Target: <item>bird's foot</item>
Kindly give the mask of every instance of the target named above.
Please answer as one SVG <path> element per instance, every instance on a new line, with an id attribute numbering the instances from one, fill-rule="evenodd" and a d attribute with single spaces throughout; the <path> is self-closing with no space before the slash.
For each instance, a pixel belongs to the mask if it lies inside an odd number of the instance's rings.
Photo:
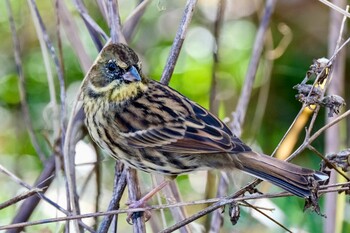
<path id="1" fill-rule="evenodd" d="M 142 215 L 145 219 L 145 223 L 146 222 L 151 218 L 151 212 L 148 210 L 144 210 L 142 211 L 132 212 L 128 213 L 128 216 L 126 220 L 130 225 L 133 225 L 136 219 L 142 217 Z M 143 199 L 145 198 L 139 199 L 141 200 L 126 203 L 131 211 L 132 209 L 145 208 L 146 206 L 146 201 L 148 201 Z"/>

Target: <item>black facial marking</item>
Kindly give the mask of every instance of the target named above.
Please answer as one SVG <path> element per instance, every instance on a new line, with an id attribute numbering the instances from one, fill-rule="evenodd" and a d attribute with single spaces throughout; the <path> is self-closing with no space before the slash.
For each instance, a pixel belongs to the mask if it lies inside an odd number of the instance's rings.
<path id="1" fill-rule="evenodd" d="M 104 96 L 100 93 L 97 93 L 91 89 L 89 87 L 88 92 L 88 96 L 91 98 L 95 98 L 95 99 Z"/>

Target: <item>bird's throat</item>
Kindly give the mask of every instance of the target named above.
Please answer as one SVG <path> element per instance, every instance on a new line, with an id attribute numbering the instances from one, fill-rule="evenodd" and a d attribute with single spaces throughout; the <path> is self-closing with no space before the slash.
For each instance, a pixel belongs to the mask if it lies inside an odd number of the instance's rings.
<path id="1" fill-rule="evenodd" d="M 110 99 L 116 102 L 121 102 L 126 101 L 135 97 L 141 93 L 139 92 L 144 92 L 148 89 L 147 85 L 146 85 L 141 82 L 133 82 L 135 83 L 124 84 L 113 90 L 112 91 Z"/>

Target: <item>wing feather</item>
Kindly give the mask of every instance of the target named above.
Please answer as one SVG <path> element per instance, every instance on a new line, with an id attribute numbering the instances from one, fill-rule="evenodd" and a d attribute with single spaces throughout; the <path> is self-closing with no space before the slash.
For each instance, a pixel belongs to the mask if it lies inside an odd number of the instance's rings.
<path id="1" fill-rule="evenodd" d="M 133 130 L 133 132 L 120 133 L 130 146 L 137 148 L 146 148 L 151 147 L 156 148 L 161 151 L 183 153 L 189 154 L 206 153 L 231 152 L 235 153 L 252 150 L 247 146 L 234 135 L 225 124 L 212 114 L 199 105 L 183 96 L 179 93 L 172 89 L 159 83 L 154 82 L 156 89 L 149 91 L 154 91 L 155 95 L 160 97 L 154 101 L 146 95 L 134 100 L 139 102 L 135 106 L 144 106 L 150 108 L 155 108 L 147 111 L 143 109 L 142 113 L 153 112 L 161 112 L 163 108 L 164 113 L 172 117 L 156 117 L 163 120 L 160 122 L 155 122 Z M 139 115 L 139 120 L 145 122 L 146 116 Z M 145 104 L 148 100 L 149 105 Z M 134 124 L 138 126 L 143 124 Z"/>

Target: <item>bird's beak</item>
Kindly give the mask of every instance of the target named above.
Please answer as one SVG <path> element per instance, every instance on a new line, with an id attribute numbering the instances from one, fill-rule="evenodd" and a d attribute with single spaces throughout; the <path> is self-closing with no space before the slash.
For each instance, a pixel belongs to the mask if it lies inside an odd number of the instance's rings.
<path id="1" fill-rule="evenodd" d="M 127 71 L 126 73 L 122 75 L 123 79 L 128 81 L 130 82 L 141 81 L 141 78 L 139 73 L 135 67 L 133 66 L 131 66 Z"/>

